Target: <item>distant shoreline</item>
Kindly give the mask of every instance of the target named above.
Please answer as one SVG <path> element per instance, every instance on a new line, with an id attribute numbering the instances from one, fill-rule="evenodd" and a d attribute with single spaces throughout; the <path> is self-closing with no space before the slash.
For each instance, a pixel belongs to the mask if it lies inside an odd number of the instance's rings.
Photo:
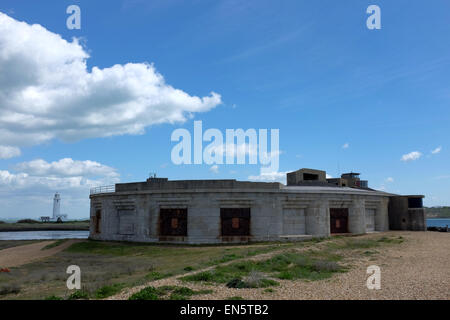
<path id="1" fill-rule="evenodd" d="M 66 222 L 64 223 L 35 223 L 37 224 L 31 223 L 4 223 L 0 224 L 0 232 L 10 232 L 33 231 L 89 231 L 89 222 Z"/>
<path id="2" fill-rule="evenodd" d="M 450 218 L 450 208 L 449 206 L 445 206 L 443 207 L 425 207 L 426 217 L 427 218 L 431 218 L 446 219 Z"/>

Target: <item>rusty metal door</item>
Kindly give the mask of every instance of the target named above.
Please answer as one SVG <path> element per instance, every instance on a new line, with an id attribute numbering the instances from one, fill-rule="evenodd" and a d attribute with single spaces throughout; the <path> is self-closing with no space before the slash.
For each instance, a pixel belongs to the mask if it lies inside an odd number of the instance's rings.
<path id="1" fill-rule="evenodd" d="M 348 208 L 330 208 L 330 232 L 333 233 L 348 233 Z"/>
<path id="2" fill-rule="evenodd" d="M 99 234 L 101 231 L 101 210 L 97 210 L 94 219 L 94 225 L 95 233 Z"/>
<path id="3" fill-rule="evenodd" d="M 166 209 L 160 208 L 160 236 L 187 236 L 187 208 L 173 209 Z"/>
<path id="4" fill-rule="evenodd" d="M 250 208 L 221 208 L 220 210 L 221 218 L 222 236 L 250 236 Z"/>

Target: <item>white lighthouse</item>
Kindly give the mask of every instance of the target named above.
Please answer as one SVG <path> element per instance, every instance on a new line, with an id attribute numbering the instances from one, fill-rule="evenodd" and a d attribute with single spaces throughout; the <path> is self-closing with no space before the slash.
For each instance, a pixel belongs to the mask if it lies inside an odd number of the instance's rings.
<path id="1" fill-rule="evenodd" d="M 60 203 L 61 199 L 59 193 L 56 193 L 53 200 L 53 220 L 57 220 L 57 219 L 60 215 Z"/>
<path id="2" fill-rule="evenodd" d="M 59 193 L 55 193 L 55 195 L 53 201 L 53 215 L 52 220 L 56 221 L 59 219 L 63 220 L 67 219 L 67 214 L 61 214 L 60 210 L 60 206 L 61 200 Z"/>

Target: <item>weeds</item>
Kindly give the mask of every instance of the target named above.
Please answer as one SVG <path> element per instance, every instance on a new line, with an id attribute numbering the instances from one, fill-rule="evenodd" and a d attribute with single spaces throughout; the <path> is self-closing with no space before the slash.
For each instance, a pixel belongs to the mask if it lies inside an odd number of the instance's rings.
<path id="1" fill-rule="evenodd" d="M 188 300 L 191 296 L 196 295 L 212 293 L 212 290 L 202 290 L 196 291 L 191 289 L 187 287 L 169 286 L 164 286 L 156 288 L 151 286 L 149 286 L 134 294 L 128 300 L 161 300 L 165 299 L 176 300 Z"/>
<path id="2" fill-rule="evenodd" d="M 226 283 L 227 287 L 238 288 L 246 288 L 265 287 L 279 285 L 276 281 L 266 278 L 265 273 L 280 279 L 298 279 L 319 280 L 331 277 L 332 273 L 346 271 L 337 262 L 327 260 L 317 259 L 291 252 L 279 254 L 269 259 L 261 261 L 246 261 L 238 262 L 223 266 L 217 266 L 214 270 L 202 272 L 180 278 L 182 281 L 196 281 L 214 283 Z"/>
<path id="3" fill-rule="evenodd" d="M 14 294 L 18 294 L 21 290 L 20 286 L 16 284 L 6 284 L 0 287 L 0 296 L 3 295 Z"/>
<path id="4" fill-rule="evenodd" d="M 67 299 L 70 300 L 76 300 L 85 299 L 89 299 L 89 295 L 86 291 L 82 290 L 77 290 L 71 294 Z"/>
<path id="5" fill-rule="evenodd" d="M 119 283 L 115 283 L 117 284 L 107 285 L 103 286 L 96 290 L 95 295 L 96 298 L 99 299 L 103 299 L 107 297 L 111 296 L 119 292 L 124 286 L 124 284 Z"/>
<path id="6" fill-rule="evenodd" d="M 145 279 L 151 281 L 158 280 L 172 276 L 174 274 L 170 273 L 162 274 L 158 272 L 154 271 L 145 276 Z"/>
<path id="7" fill-rule="evenodd" d="M 159 300 L 159 297 L 160 295 L 157 289 L 153 287 L 147 287 L 132 295 L 129 299 L 130 300 Z"/>

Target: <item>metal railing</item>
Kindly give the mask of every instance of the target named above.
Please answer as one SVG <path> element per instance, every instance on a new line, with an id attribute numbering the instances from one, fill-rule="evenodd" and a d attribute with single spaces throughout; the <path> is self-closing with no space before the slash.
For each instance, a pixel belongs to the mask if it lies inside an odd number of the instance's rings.
<path id="1" fill-rule="evenodd" d="M 93 194 L 110 193 L 115 192 L 115 185 L 110 185 L 106 186 L 101 186 L 93 188 L 90 189 L 90 193 L 91 195 Z"/>

